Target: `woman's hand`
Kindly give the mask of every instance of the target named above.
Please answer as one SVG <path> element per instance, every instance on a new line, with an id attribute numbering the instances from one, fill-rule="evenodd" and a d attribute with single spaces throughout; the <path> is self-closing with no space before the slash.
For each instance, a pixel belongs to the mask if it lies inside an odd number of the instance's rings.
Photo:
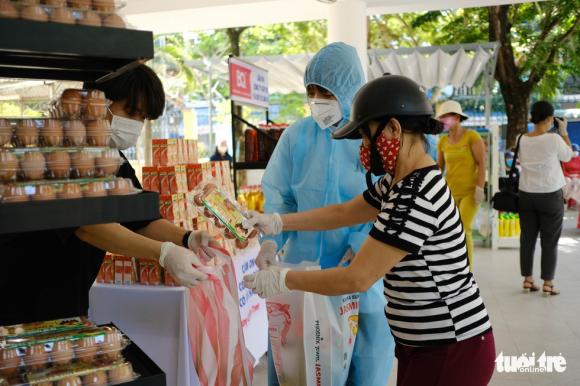
<path id="1" fill-rule="evenodd" d="M 559 132 L 562 137 L 567 137 L 568 135 L 567 129 L 568 123 L 568 121 L 564 118 L 561 119 L 556 117 L 554 119 L 556 122 Z"/>
<path id="2" fill-rule="evenodd" d="M 279 213 L 267 214 L 261 214 L 252 210 L 248 214 L 247 219 L 242 222 L 242 226 L 250 231 L 253 227 L 254 228 L 258 229 L 262 234 L 267 235 L 277 235 L 283 232 L 283 222 L 281 217 Z"/>
<path id="3" fill-rule="evenodd" d="M 477 204 L 481 204 L 485 199 L 485 195 L 484 188 L 477 186 L 476 186 L 474 195 L 474 199 L 476 203 Z"/>
<path id="4" fill-rule="evenodd" d="M 286 285 L 286 276 L 290 269 L 277 266 L 269 266 L 271 267 L 253 274 L 244 276 L 244 283 L 245 287 L 251 289 L 262 298 L 268 298 L 282 294 L 290 291 Z"/>

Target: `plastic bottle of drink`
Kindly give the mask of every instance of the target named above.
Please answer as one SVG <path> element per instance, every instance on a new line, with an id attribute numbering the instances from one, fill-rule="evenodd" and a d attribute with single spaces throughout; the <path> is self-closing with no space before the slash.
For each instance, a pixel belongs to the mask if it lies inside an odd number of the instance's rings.
<path id="1" fill-rule="evenodd" d="M 515 214 L 511 214 L 510 219 L 510 237 L 515 237 L 516 235 L 516 219 Z"/>
<path id="2" fill-rule="evenodd" d="M 499 237 L 505 237 L 505 224 L 504 215 L 505 214 L 501 213 L 498 218 Z"/>

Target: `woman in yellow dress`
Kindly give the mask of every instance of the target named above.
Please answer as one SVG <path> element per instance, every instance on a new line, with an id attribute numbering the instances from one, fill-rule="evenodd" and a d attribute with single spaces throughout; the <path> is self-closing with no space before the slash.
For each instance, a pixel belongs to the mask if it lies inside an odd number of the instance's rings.
<path id="1" fill-rule="evenodd" d="M 447 182 L 460 213 L 466 236 L 470 270 L 472 269 L 473 253 L 472 224 L 481 203 L 485 198 L 484 188 L 486 171 L 485 158 L 485 146 L 481 137 L 476 131 L 463 128 L 460 123 L 469 118 L 462 110 L 461 105 L 454 101 L 447 101 L 440 105 L 437 117 L 443 124 L 448 134 L 441 138 L 438 145 L 438 163 L 441 170 L 445 172 Z"/>

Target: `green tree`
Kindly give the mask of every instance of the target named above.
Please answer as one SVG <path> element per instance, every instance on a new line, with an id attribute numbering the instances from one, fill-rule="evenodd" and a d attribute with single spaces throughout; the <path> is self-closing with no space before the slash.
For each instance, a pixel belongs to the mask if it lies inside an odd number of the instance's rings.
<path id="1" fill-rule="evenodd" d="M 547 98 L 553 97 L 562 86 L 568 76 L 577 73 L 580 69 L 580 58 L 577 53 L 580 42 L 580 0 L 560 0 L 477 8 L 462 9 L 455 11 L 443 11 L 429 12 L 417 15 L 412 25 L 420 30 L 431 29 L 438 32 L 433 36 L 432 45 L 496 41 L 500 43 L 498 59 L 495 77 L 499 84 L 504 101 L 508 120 L 507 134 L 508 144 L 512 144 L 517 135 L 526 131 L 531 96 L 534 91 Z"/>

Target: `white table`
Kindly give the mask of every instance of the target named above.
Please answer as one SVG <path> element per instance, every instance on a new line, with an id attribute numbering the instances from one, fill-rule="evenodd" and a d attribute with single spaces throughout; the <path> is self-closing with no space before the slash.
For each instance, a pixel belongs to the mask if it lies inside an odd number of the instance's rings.
<path id="1" fill-rule="evenodd" d="M 90 292 L 90 303 L 89 318 L 99 324 L 113 322 L 133 340 L 166 374 L 168 386 L 195 386 L 200 384 L 193 364 L 187 328 L 187 321 L 189 297 L 185 288 L 181 287 L 112 285 L 95 283 Z M 258 246 L 253 246 L 239 253 L 234 259 L 239 296 L 243 299 L 240 311 L 244 326 L 244 334 L 247 348 L 257 361 L 267 350 L 267 340 L 268 328 L 265 302 L 245 289 L 241 283 L 243 275 L 258 270 L 252 262 L 258 251 Z"/>
<path id="2" fill-rule="evenodd" d="M 167 386 L 197 386 L 199 382 L 193 364 L 187 330 L 187 298 L 186 289 L 182 287 L 161 287 L 110 285 L 95 283 L 90 292 L 90 303 L 89 318 L 99 324 L 113 322 L 135 342 L 166 374 Z"/>

